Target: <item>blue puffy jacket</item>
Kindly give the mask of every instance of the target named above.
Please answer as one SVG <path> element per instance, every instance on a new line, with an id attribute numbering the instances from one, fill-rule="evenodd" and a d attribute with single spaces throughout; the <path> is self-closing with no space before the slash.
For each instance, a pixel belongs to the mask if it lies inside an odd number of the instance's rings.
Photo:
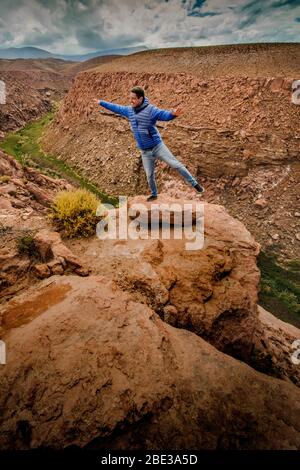
<path id="1" fill-rule="evenodd" d="M 131 106 L 123 106 L 100 100 L 98 104 L 117 114 L 124 116 L 129 120 L 133 134 L 136 140 L 138 148 L 144 150 L 155 146 L 162 142 L 162 139 L 158 130 L 155 125 L 157 120 L 166 121 L 173 120 L 176 116 L 170 111 L 162 110 L 153 105 L 149 104 L 149 101 L 146 96 L 141 106 L 135 108 Z"/>

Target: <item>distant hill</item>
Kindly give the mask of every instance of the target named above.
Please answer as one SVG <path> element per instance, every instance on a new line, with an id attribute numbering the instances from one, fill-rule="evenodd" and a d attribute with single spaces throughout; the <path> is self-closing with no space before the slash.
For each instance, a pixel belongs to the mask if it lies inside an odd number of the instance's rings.
<path id="1" fill-rule="evenodd" d="M 39 48 L 33 47 L 23 47 L 21 48 L 14 48 L 0 49 L 0 58 L 7 59 L 16 59 L 21 58 L 26 59 L 33 58 L 31 59 L 40 58 L 48 58 L 53 57 L 52 54 L 45 50 Z"/>
<path id="2" fill-rule="evenodd" d="M 116 59 L 123 56 L 117 55 L 106 55 L 97 57 L 84 61 L 79 61 L 77 62 L 54 58 L 28 59 L 21 58 L 21 59 L 0 59 L 0 71 L 14 72 L 19 71 L 23 71 L 31 75 L 31 79 L 36 76 L 45 77 L 48 72 L 50 80 L 57 79 L 59 74 L 62 77 L 73 77 L 78 73 L 82 71 L 96 67 Z M 37 72 L 41 75 L 36 75 Z"/>
<path id="3" fill-rule="evenodd" d="M 65 62 L 69 65 L 66 67 L 66 71 L 70 74 L 74 74 L 75 75 L 80 72 L 88 69 L 92 69 L 93 68 L 121 57 L 120 55 L 105 55 L 107 56 L 103 56 L 95 57 L 91 59 L 84 61 L 79 61 L 75 63 L 73 62 Z"/>
<path id="4" fill-rule="evenodd" d="M 40 58 L 26 59 L 22 58 L 14 59 L 0 59 L 0 70 L 11 71 L 16 71 L 16 70 L 28 72 L 29 73 L 34 71 L 47 72 L 56 72 L 61 73 L 68 72 L 68 69 L 77 66 L 83 65 L 85 62 L 75 63 L 72 61 L 67 61 L 60 59 L 49 57 L 51 58 Z"/>
<path id="5" fill-rule="evenodd" d="M 16 59 L 20 58 L 26 59 L 49 58 L 56 58 L 69 61 L 79 62 L 84 61 L 95 58 L 95 57 L 104 56 L 126 55 L 138 52 L 147 50 L 148 48 L 142 45 L 142 46 L 123 48 L 114 49 L 106 50 L 99 50 L 91 53 L 85 54 L 70 55 L 58 54 L 54 54 L 42 49 L 34 47 L 26 47 L 14 48 L 0 49 L 0 59 Z"/>
<path id="6" fill-rule="evenodd" d="M 83 61 L 91 59 L 97 57 L 110 55 L 108 56 L 124 55 L 128 55 L 134 53 L 144 51 L 149 49 L 145 46 L 139 46 L 137 47 L 121 48 L 115 49 L 101 50 L 94 52 L 86 54 L 80 55 L 53 55 L 53 57 L 62 58 L 66 60 L 79 61 Z"/>

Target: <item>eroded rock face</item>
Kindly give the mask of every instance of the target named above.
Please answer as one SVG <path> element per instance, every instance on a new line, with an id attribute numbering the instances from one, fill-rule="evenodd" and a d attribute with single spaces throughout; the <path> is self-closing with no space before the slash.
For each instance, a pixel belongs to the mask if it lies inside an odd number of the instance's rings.
<path id="1" fill-rule="evenodd" d="M 105 190 L 124 192 L 128 194 L 145 191 L 147 187 L 142 168 L 137 161 L 138 154 L 126 119 L 121 118 L 100 107 L 94 107 L 91 101 L 93 96 L 105 97 L 105 100 L 127 105 L 126 98 L 132 82 L 136 81 L 147 86 L 147 95 L 155 105 L 165 109 L 172 109 L 180 99 L 185 102 L 186 113 L 169 125 L 166 132 L 164 125 L 158 122 L 158 126 L 170 148 L 188 167 L 191 172 L 212 179 L 224 176 L 228 179 L 246 176 L 251 168 L 258 165 L 276 165 L 298 159 L 298 144 L 291 130 L 297 125 L 298 114 L 295 106 L 290 106 L 291 87 L 293 80 L 292 76 L 284 79 L 278 93 L 271 91 L 272 79 L 261 77 L 227 77 L 221 76 L 203 80 L 196 71 L 192 74 L 188 67 L 186 73 L 136 72 L 111 71 L 103 69 L 89 71 L 78 75 L 75 80 L 44 140 L 45 149 L 60 155 L 64 159 L 77 164 L 89 177 L 98 181 Z M 157 181 L 162 182 L 170 171 L 163 165 L 164 171 L 159 174 Z M 113 68 L 118 62 L 114 61 L 107 68 Z M 276 110 L 276 127 L 274 123 L 274 110 Z M 97 164 L 91 165 L 91 158 Z"/>
<path id="2" fill-rule="evenodd" d="M 187 240 L 181 232 L 181 239 L 174 239 L 174 231 L 169 239 L 162 239 L 160 234 L 148 233 L 148 239 L 142 240 L 113 241 L 107 240 L 101 242 L 95 261 L 97 271 L 113 277 L 120 287 L 131 292 L 138 301 L 145 302 L 165 319 L 170 318 L 170 306 L 172 313 L 172 324 L 179 327 L 190 329 L 213 343 L 217 348 L 248 361 L 251 353 L 253 337 L 258 322 L 256 309 L 259 274 L 256 264 L 256 257 L 259 251 L 259 246 L 241 223 L 229 216 L 223 207 L 211 204 L 199 204 L 199 213 L 204 213 L 204 247 L 196 250 L 187 250 Z M 191 201 L 171 198 L 166 194 L 160 194 L 155 203 L 147 203 L 145 195 L 128 199 L 128 213 L 141 206 L 139 219 L 150 220 L 150 210 L 161 204 L 172 208 L 174 204 L 181 207 L 189 207 Z M 192 201 L 192 212 L 194 220 L 197 201 Z M 119 220 L 121 215 L 122 207 L 118 213 Z"/>
<path id="3" fill-rule="evenodd" d="M 127 293 L 120 291 L 114 283 L 101 276 L 97 276 L 81 279 L 76 276 L 61 277 L 56 276 L 42 282 L 39 288 L 20 297 L 1 310 L 2 329 L 8 352 L 8 363 L 1 368 L 0 393 L 1 418 L 0 433 L 0 448 L 21 449 L 42 447 L 61 448 L 71 445 L 118 449 L 296 449 L 300 449 L 300 391 L 293 385 L 266 376 L 223 354 L 194 334 L 182 329 L 176 329 L 166 324 L 147 306 L 133 301 Z"/>
<path id="4" fill-rule="evenodd" d="M 52 230 L 50 222 L 46 217 L 49 206 L 58 191 L 74 188 L 64 179 L 55 179 L 43 174 L 34 168 L 24 167 L 13 158 L 0 150 L 0 240 L 1 244 L 0 251 L 0 299 L 9 298 L 17 292 L 33 283 L 37 279 L 41 279 L 56 274 L 73 271 L 81 275 L 88 275 L 87 271 L 83 268 L 82 263 L 63 243 L 59 234 Z M 32 243 L 28 252 L 18 248 L 21 239 L 23 247 L 27 237 L 27 242 Z M 47 247 L 48 253 L 47 261 L 43 252 Z"/>
<path id="5" fill-rule="evenodd" d="M 294 383 L 299 387 L 300 385 L 299 364 L 292 362 L 292 356 L 295 351 L 294 342 L 300 338 L 300 330 L 292 325 L 282 321 L 277 318 L 260 306 L 258 306 L 258 311 L 259 325 L 255 332 L 253 339 L 253 347 L 251 355 L 251 363 L 253 367 L 264 372 L 264 373 L 273 375 Z"/>
<path id="6" fill-rule="evenodd" d="M 14 220 L 16 226 L 18 219 L 25 220 L 29 217 L 36 215 L 35 213 L 44 214 L 58 191 L 71 189 L 74 187 L 64 179 L 55 179 L 44 174 L 34 168 L 24 167 L 12 157 L 6 154 L 0 150 L 0 206 L 2 207 L 0 223 L 5 224 L 10 220 Z"/>
<path id="7" fill-rule="evenodd" d="M 292 84 L 295 79 L 295 64 L 299 63 L 299 48 L 295 45 L 277 45 L 243 46 L 238 50 L 226 45 L 219 49 L 194 48 L 153 51 L 120 58 L 111 63 L 78 75 L 44 139 L 44 149 L 56 155 L 81 169 L 83 173 L 108 192 L 116 194 L 144 194 L 149 190 L 142 163 L 127 121 L 92 103 L 93 96 L 124 105 L 128 104 L 127 95 L 134 82 L 145 87 L 148 98 L 157 106 L 166 109 L 175 108 L 179 102 L 184 103 L 186 113 L 169 123 L 157 123 L 164 140 L 174 154 L 206 188 L 205 199 L 229 208 L 231 214 L 243 221 L 248 229 L 265 250 L 270 246 L 284 259 L 298 258 L 300 249 L 299 222 L 293 217 L 291 208 L 299 206 L 300 169 L 299 158 L 299 143 L 294 129 L 299 129 L 299 107 L 291 103 Z M 172 196 L 181 197 L 183 192 L 193 192 L 176 171 L 169 168 L 164 162 L 158 161 L 156 165 L 156 176 L 159 192 L 172 191 Z M 278 233 L 279 238 L 273 239 L 272 233 Z"/>
<path id="8" fill-rule="evenodd" d="M 1 104 L 0 111 L 0 138 L 4 136 L 4 132 L 12 131 L 24 126 L 30 121 L 42 116 L 45 113 L 51 110 L 51 101 L 32 85 L 31 81 L 31 77 L 28 73 L 16 70 L 12 72 L 3 70 L 0 70 L 0 79 L 6 83 L 6 104 Z"/>
<path id="9" fill-rule="evenodd" d="M 62 274 L 66 271 L 73 271 L 78 274 L 83 275 L 88 275 L 88 270 L 84 269 L 83 262 L 68 249 L 64 244 L 59 233 L 45 229 L 43 229 L 37 232 L 33 240 L 36 251 L 44 263 L 43 273 L 46 272 L 47 267 L 49 271 L 49 275 L 54 274 Z M 41 277 L 49 277 L 44 275 Z"/>
<path id="10" fill-rule="evenodd" d="M 87 265 L 96 273 L 103 274 L 115 280 L 121 289 L 130 292 L 135 300 L 146 304 L 157 312 L 163 320 L 178 328 L 184 328 L 194 332 L 212 344 L 218 349 L 239 359 L 264 372 L 300 385 L 300 368 L 291 362 L 291 346 L 296 337 L 290 334 L 286 335 L 276 328 L 271 332 L 268 326 L 263 323 L 257 312 L 257 299 L 260 274 L 256 264 L 256 258 L 259 252 L 259 246 L 242 223 L 230 216 L 222 206 L 204 203 L 204 245 L 202 249 L 190 251 L 186 249 L 186 239 L 174 239 L 172 232 L 171 239 L 151 239 L 149 231 L 148 239 L 126 240 L 105 240 L 89 242 L 82 252 Z M 177 203 L 183 207 L 192 201 L 174 199 L 165 194 L 160 194 L 155 203 L 147 203 L 145 195 L 128 199 L 128 212 L 142 204 L 146 214 L 153 206 Z M 143 214 L 142 219 L 149 220 L 151 215 Z M 120 220 L 122 207 L 117 213 Z M 193 201 L 193 208 L 197 202 Z"/>

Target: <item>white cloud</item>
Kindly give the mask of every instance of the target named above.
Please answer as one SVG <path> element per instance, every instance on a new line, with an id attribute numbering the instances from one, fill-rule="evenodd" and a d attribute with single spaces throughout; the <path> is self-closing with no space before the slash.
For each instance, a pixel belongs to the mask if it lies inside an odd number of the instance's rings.
<path id="1" fill-rule="evenodd" d="M 207 0 L 202 6 L 200 1 L 195 9 L 195 0 L 169 0 L 168 2 L 159 0 L 79 0 L 69 1 L 65 0 L 1 0 L 0 13 L 3 22 L 0 26 L 0 47 L 31 45 L 44 48 L 52 52 L 70 54 L 84 53 L 103 48 L 116 48 L 124 46 L 143 44 L 151 48 L 161 47 L 192 46 L 235 43 L 240 42 L 286 41 L 300 41 L 299 24 L 294 19 L 300 16 L 300 6 L 285 5 L 275 8 L 275 0 L 266 0 L 262 2 L 254 2 L 250 0 Z"/>

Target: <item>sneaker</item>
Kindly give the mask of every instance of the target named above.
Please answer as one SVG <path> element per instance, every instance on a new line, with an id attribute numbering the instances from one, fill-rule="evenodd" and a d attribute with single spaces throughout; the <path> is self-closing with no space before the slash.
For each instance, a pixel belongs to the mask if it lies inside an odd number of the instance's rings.
<path id="1" fill-rule="evenodd" d="M 194 187 L 195 190 L 196 188 L 196 191 L 200 193 L 204 193 L 205 191 L 205 190 L 198 182 Z"/>
<path id="2" fill-rule="evenodd" d="M 147 200 L 147 201 L 151 201 L 157 199 L 157 196 L 156 195 L 152 195 L 148 197 Z"/>

